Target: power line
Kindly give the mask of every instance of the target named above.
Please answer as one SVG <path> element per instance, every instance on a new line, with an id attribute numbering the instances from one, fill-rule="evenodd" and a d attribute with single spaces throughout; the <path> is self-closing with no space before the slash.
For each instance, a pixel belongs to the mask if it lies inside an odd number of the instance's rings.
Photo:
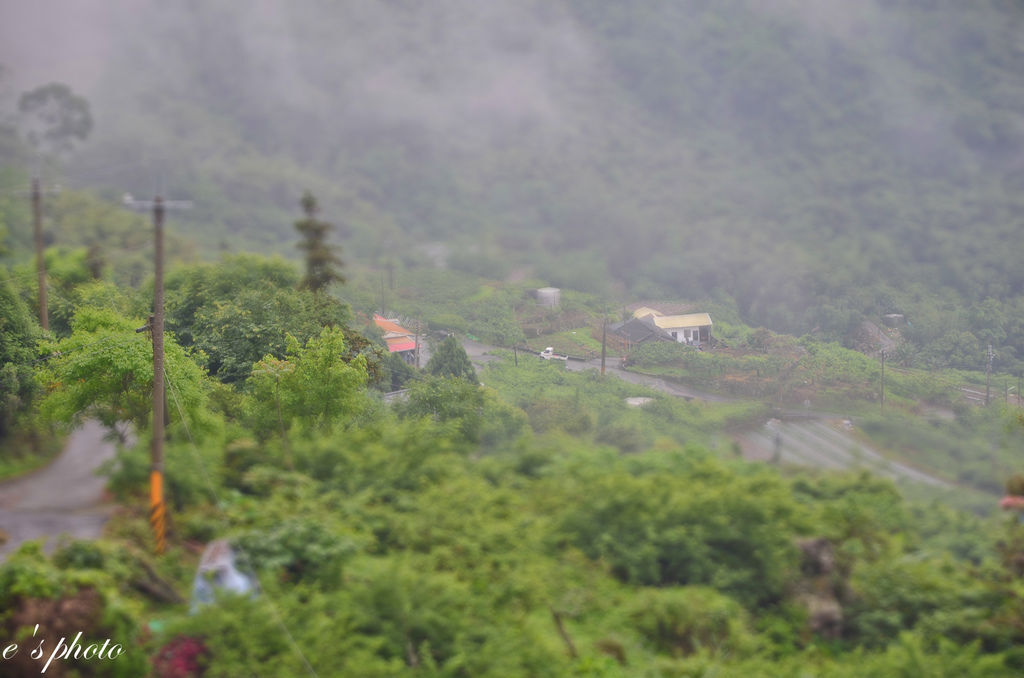
<path id="1" fill-rule="evenodd" d="M 59 180 L 74 190 L 80 190 L 84 188 L 92 188 L 89 184 L 93 177 L 120 173 L 146 166 L 148 164 L 136 159 L 122 161 L 97 163 L 90 165 L 70 167 L 56 172 Z M 18 194 L 25 190 L 19 187 L 24 185 L 24 180 L 20 179 L 7 184 L 0 185 L 0 195 L 7 194 Z M 76 183 L 81 185 L 77 187 L 71 185 Z"/>

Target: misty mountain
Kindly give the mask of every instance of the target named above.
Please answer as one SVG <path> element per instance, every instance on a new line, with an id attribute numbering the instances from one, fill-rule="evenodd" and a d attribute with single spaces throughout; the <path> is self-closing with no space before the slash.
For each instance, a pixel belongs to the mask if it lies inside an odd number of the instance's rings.
<path id="1" fill-rule="evenodd" d="M 157 182 L 200 206 L 181 220 L 212 251 L 221 240 L 233 247 L 292 251 L 298 197 L 307 187 L 321 199 L 325 216 L 341 226 L 349 258 L 374 265 L 384 257 L 416 262 L 422 242 L 443 240 L 453 247 L 452 265 L 494 276 L 524 266 L 554 284 L 634 297 L 712 298 L 735 304 L 746 320 L 796 334 L 816 330 L 848 342 L 863 317 L 898 311 L 913 321 L 907 332 L 926 362 L 941 363 L 956 343 L 964 366 L 981 364 L 983 344 L 995 343 L 1007 367 L 1024 354 L 1022 234 L 1024 219 L 1024 5 L 1006 0 L 877 0 L 859 3 L 737 0 L 630 4 L 595 1 L 308 3 L 154 2 L 85 2 L 72 11 L 55 2 L 3 8 L 4 25 L 44 28 L 59 38 L 40 47 L 22 38 L 0 50 L 9 73 L 8 94 L 62 78 L 92 102 L 97 129 L 67 167 L 68 180 L 117 198 L 124 191 L 148 195 Z"/>

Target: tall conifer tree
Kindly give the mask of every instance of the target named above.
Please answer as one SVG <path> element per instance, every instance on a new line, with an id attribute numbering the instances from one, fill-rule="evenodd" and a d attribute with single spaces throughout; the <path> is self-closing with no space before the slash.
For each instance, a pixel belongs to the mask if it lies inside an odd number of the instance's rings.
<path id="1" fill-rule="evenodd" d="M 299 285 L 319 294 L 333 282 L 345 282 L 345 278 L 339 270 L 342 265 L 342 261 L 337 253 L 340 248 L 327 242 L 327 237 L 334 227 L 331 223 L 318 219 L 319 208 L 316 198 L 307 190 L 303 195 L 300 202 L 305 218 L 295 222 L 295 228 L 303 238 L 297 246 L 305 252 L 306 264 L 306 274 Z"/>

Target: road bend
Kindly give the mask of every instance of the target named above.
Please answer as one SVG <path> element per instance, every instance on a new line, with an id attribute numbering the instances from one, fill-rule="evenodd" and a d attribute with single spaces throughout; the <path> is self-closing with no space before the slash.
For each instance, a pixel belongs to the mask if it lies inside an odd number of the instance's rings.
<path id="1" fill-rule="evenodd" d="M 6 539 L 0 546 L 0 561 L 26 541 L 44 538 L 44 548 L 51 550 L 59 536 L 64 535 L 78 539 L 98 538 L 115 506 L 105 498 L 106 479 L 96 474 L 99 467 L 115 455 L 115 444 L 107 439 L 108 430 L 95 421 L 89 419 L 71 433 L 61 454 L 48 466 L 26 476 L 0 483 L 0 527 Z"/>

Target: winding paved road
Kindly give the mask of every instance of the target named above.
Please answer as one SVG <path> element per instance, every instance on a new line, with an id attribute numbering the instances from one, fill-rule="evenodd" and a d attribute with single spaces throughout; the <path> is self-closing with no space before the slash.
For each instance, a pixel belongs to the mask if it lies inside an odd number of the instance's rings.
<path id="1" fill-rule="evenodd" d="M 648 387 L 672 395 L 688 399 L 695 399 L 710 402 L 726 402 L 734 400 L 720 395 L 703 392 L 684 386 L 672 383 L 660 378 L 624 370 L 618 366 L 618 358 L 609 356 L 606 360 L 605 368 L 606 374 L 613 374 L 624 381 Z M 480 367 L 497 358 L 489 353 L 494 350 L 507 350 L 473 341 L 465 338 L 461 338 L 462 344 L 472 362 Z M 566 360 L 567 370 L 580 371 L 588 369 L 600 369 L 600 358 L 589 360 Z M 535 354 L 528 354 L 521 352 L 520 359 L 538 359 Z"/>
<path id="2" fill-rule="evenodd" d="M 99 466 L 114 456 L 116 446 L 106 439 L 107 430 L 96 421 L 86 421 L 69 436 L 64 451 L 48 466 L 27 476 L 0 483 L 0 528 L 6 536 L 6 541 L 0 545 L 0 561 L 25 541 L 46 538 L 45 546 L 52 549 L 55 537 L 64 534 L 83 540 L 99 537 L 114 507 L 104 497 L 106 480 L 95 473 Z"/>

